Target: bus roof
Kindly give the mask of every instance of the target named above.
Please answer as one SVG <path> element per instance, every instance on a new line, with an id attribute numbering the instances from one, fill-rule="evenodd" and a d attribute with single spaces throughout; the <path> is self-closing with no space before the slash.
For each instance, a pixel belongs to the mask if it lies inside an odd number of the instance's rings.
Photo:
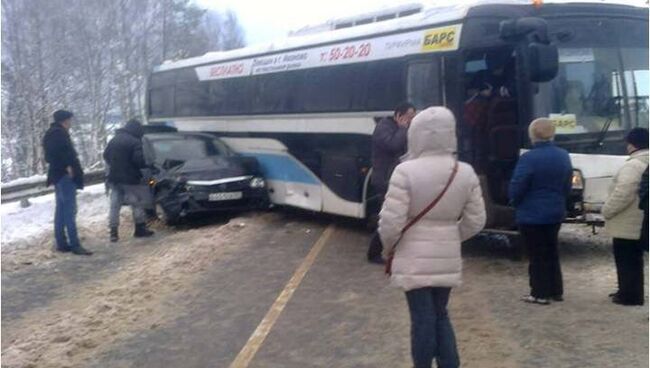
<path id="1" fill-rule="evenodd" d="M 283 39 L 268 43 L 257 44 L 235 50 L 210 52 L 200 56 L 174 61 L 166 61 L 162 64 L 154 68 L 154 72 L 163 71 L 218 62 L 283 51 L 309 46 L 318 45 L 379 34 L 393 32 L 404 31 L 424 26 L 451 22 L 464 19 L 473 7 L 488 5 L 524 5 L 533 6 L 533 0 L 467 0 L 458 4 L 444 5 L 440 2 L 424 4 L 421 12 L 400 18 L 353 27 L 334 30 L 300 36 L 287 37 Z M 543 3 L 558 4 L 592 4 L 596 5 L 613 4 L 636 6 L 648 9 L 642 1 L 627 0 L 615 1 L 547 0 Z"/>

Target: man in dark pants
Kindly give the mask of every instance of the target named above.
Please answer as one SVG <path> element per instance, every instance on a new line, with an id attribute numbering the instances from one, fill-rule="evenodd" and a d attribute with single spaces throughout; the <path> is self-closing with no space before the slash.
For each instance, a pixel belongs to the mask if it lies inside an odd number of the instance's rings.
<path id="1" fill-rule="evenodd" d="M 643 128 L 634 128 L 628 134 L 626 138 L 628 153 L 631 155 L 615 176 L 610 187 L 609 195 L 602 209 L 602 213 L 605 220 L 605 229 L 608 234 L 613 237 L 613 248 L 618 280 L 618 291 L 609 295 L 614 303 L 622 305 L 644 305 L 644 270 L 642 246 L 646 248 L 647 244 L 641 244 L 640 240 L 643 222 L 643 213 L 639 208 L 639 198 L 638 193 L 643 174 L 647 170 L 649 161 L 648 152 L 648 131 Z"/>
<path id="2" fill-rule="evenodd" d="M 383 201 L 387 191 L 390 178 L 395 167 L 399 164 L 401 156 L 406 152 L 407 142 L 407 131 L 410 123 L 416 113 L 416 108 L 410 103 L 406 102 L 397 106 L 394 111 L 394 115 L 383 119 L 377 124 L 372 136 L 372 169 L 371 184 L 373 188 L 375 202 L 379 209 L 382 207 Z M 379 235 L 375 232 L 371 240 L 367 255 L 369 261 L 373 263 L 383 264 L 383 260 L 381 254 L 383 249 Z"/>
<path id="3" fill-rule="evenodd" d="M 56 246 L 56 250 L 60 252 L 71 252 L 78 255 L 92 255 L 92 253 L 81 246 L 78 236 L 76 225 L 76 214 L 77 210 L 76 195 L 77 189 L 83 189 L 83 171 L 69 134 L 73 115 L 70 111 L 58 110 L 53 115 L 54 121 L 44 136 L 43 141 L 44 158 L 49 165 L 47 177 L 47 186 L 53 184 L 55 188 L 55 204 L 54 227 Z"/>
<path id="4" fill-rule="evenodd" d="M 110 212 L 109 216 L 110 238 L 111 242 L 118 242 L 119 215 L 121 207 L 124 203 L 127 196 L 138 197 L 137 192 L 150 189 L 143 185 L 141 169 L 146 166 L 143 150 L 142 139 L 144 132 L 142 125 L 137 119 L 130 119 L 123 128 L 117 130 L 115 137 L 109 142 L 103 154 L 104 159 L 108 168 L 108 181 L 110 192 Z M 153 236 L 153 232 L 147 229 L 145 210 L 140 205 L 131 203 L 133 218 L 135 226 L 134 237 L 146 237 Z"/>
<path id="5" fill-rule="evenodd" d="M 528 249 L 530 258 L 529 270 L 530 294 L 522 298 L 525 302 L 541 304 L 550 304 L 550 300 L 563 301 L 563 285 L 558 250 L 558 235 L 561 224 L 565 217 L 567 196 L 571 193 L 572 167 L 568 152 L 554 145 L 553 141 L 555 130 L 553 122 L 548 119 L 536 119 L 529 126 L 529 137 L 533 145 L 532 149 L 520 157 L 510 182 L 509 195 L 511 203 L 516 209 L 516 220 Z"/>
<path id="6" fill-rule="evenodd" d="M 539 304 L 549 304 L 542 301 L 551 299 L 557 301 L 562 301 L 564 292 L 562 275 L 558 249 L 558 233 L 562 224 L 533 225 L 520 224 L 520 232 L 527 245 L 530 260 L 529 269 L 529 283 L 531 291 L 530 295 L 539 300 L 527 300 L 531 298 L 524 297 L 526 302 L 542 302 Z"/>

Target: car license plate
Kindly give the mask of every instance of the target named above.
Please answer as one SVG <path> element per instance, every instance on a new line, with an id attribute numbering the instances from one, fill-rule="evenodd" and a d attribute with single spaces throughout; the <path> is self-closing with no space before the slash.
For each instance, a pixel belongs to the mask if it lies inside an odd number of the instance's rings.
<path id="1" fill-rule="evenodd" d="M 219 201 L 236 200 L 241 199 L 243 195 L 242 192 L 222 192 L 218 193 L 213 193 L 209 194 L 208 200 L 211 201 Z"/>

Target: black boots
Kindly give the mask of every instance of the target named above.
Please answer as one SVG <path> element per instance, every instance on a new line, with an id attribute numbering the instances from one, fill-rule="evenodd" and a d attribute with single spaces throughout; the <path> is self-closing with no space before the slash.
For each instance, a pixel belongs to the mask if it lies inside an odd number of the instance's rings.
<path id="1" fill-rule="evenodd" d="M 135 228 L 134 237 L 138 238 L 143 237 L 149 237 L 155 234 L 154 233 L 154 232 L 147 229 L 146 224 L 147 223 L 141 223 L 139 224 L 135 224 Z"/>
<path id="2" fill-rule="evenodd" d="M 82 255 L 89 256 L 93 254 L 94 253 L 86 249 L 79 245 L 80 246 L 74 247 L 68 247 L 70 246 L 62 247 L 55 247 L 56 251 L 63 253 L 67 253 L 69 252 L 76 255 Z"/>
<path id="3" fill-rule="evenodd" d="M 134 235 L 135 238 L 148 237 L 152 236 L 155 233 L 147 229 L 146 224 L 147 223 L 138 223 L 140 224 L 135 224 L 135 228 Z M 113 242 L 117 242 L 119 239 L 118 232 L 118 228 L 116 227 L 111 227 L 110 230 L 110 241 Z"/>
<path id="4" fill-rule="evenodd" d="M 76 255 L 80 255 L 89 256 L 93 254 L 94 253 L 86 249 L 81 246 L 77 246 L 79 247 L 74 247 L 70 248 L 70 252 L 71 252 Z"/>
<path id="5" fill-rule="evenodd" d="M 110 230 L 110 241 L 112 242 L 116 242 L 119 240 L 118 233 L 118 228 L 116 227 L 111 227 Z"/>

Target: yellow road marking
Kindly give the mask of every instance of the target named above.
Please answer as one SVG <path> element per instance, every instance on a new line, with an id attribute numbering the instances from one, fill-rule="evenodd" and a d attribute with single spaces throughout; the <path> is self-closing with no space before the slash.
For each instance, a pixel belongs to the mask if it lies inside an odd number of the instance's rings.
<path id="1" fill-rule="evenodd" d="M 230 366 L 230 368 L 246 368 L 250 363 L 270 332 L 279 317 L 310 268 L 334 231 L 334 225 L 329 225 L 322 234 L 293 275 L 273 304 L 265 316 Z"/>

